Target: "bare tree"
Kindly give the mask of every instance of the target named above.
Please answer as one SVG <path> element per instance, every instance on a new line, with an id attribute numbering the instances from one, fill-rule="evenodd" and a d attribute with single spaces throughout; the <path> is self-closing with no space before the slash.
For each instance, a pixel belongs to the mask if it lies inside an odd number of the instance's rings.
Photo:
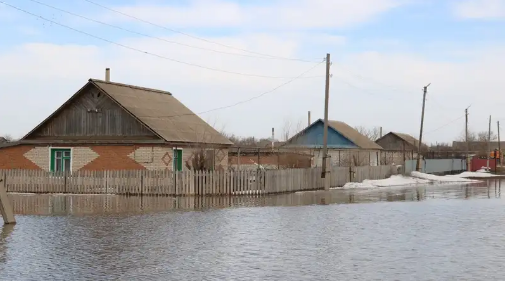
<path id="1" fill-rule="evenodd" d="M 358 126 L 354 128 L 361 134 L 365 136 L 372 141 L 375 141 L 380 138 L 380 127 L 377 127 L 367 128 L 363 126 Z"/>
<path id="2" fill-rule="evenodd" d="M 480 141 L 488 141 L 489 133 L 488 131 L 482 131 L 477 134 L 477 140 Z M 492 141 L 497 140 L 497 136 L 492 130 L 490 133 L 490 140 Z"/>
<path id="3" fill-rule="evenodd" d="M 482 142 L 487 142 L 488 140 L 488 136 L 489 132 L 487 131 L 481 131 L 477 133 L 473 131 L 469 130 L 468 133 L 468 141 L 471 142 L 479 141 Z M 462 142 L 466 141 L 465 131 L 462 131 L 462 132 L 458 138 L 458 141 L 462 141 Z M 497 136 L 492 130 L 491 132 L 491 141 L 493 141 L 497 140 Z"/>
<path id="4" fill-rule="evenodd" d="M 285 119 L 283 123 L 283 125 L 281 131 L 282 140 L 285 141 L 286 141 L 290 138 L 292 125 L 292 121 L 289 119 Z"/>
<path id="5" fill-rule="evenodd" d="M 206 127 L 200 128 L 196 127 L 195 132 L 197 142 L 191 145 L 190 145 L 192 152 L 192 156 L 187 159 L 184 163 L 187 169 L 191 170 L 200 171 L 206 171 L 213 170 L 220 167 L 215 167 L 217 158 L 216 151 L 219 151 L 213 143 L 216 137 L 216 134 Z M 228 135 L 224 132 L 225 130 L 224 124 L 218 132 L 223 136 L 229 139 L 236 137 L 233 135 Z M 217 121 L 215 120 L 212 125 L 208 124 L 213 128 L 215 128 Z"/>
<path id="6" fill-rule="evenodd" d="M 303 121 L 304 120 L 300 119 L 295 123 L 290 119 L 289 118 L 285 118 L 283 124 L 283 126 L 281 130 L 281 140 L 286 141 L 304 129 Z"/>
<path id="7" fill-rule="evenodd" d="M 17 141 L 17 139 L 16 139 L 10 135 L 8 134 L 7 134 L 3 136 L 0 136 L 0 143 L 5 142 L 7 142 L 8 143 Z"/>

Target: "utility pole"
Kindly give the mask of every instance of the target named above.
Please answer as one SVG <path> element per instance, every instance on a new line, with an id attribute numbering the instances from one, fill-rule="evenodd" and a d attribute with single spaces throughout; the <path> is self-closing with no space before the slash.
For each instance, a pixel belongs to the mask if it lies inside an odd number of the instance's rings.
<path id="1" fill-rule="evenodd" d="M 427 92 L 427 88 L 432 84 L 430 82 L 428 85 L 423 88 L 423 96 L 422 111 L 420 129 L 420 133 L 418 147 L 417 162 L 416 169 L 417 171 L 421 171 L 421 152 L 422 142 L 423 126 L 424 120 L 425 104 Z"/>
<path id="2" fill-rule="evenodd" d="M 324 118 L 323 146 L 323 151 L 322 176 L 325 180 L 324 181 L 324 191 L 328 191 L 330 187 L 330 163 L 329 159 L 327 146 L 328 134 L 328 115 L 329 93 L 329 88 L 330 68 L 331 64 L 329 52 L 326 56 L 326 72 L 325 95 Z"/>
<path id="3" fill-rule="evenodd" d="M 491 114 L 489 117 L 489 121 L 488 138 L 488 147 L 487 152 L 488 150 L 487 161 L 487 167 L 489 170 L 490 160 L 490 155 L 491 151 L 490 149 L 491 133 Z"/>
<path id="4" fill-rule="evenodd" d="M 470 164 L 469 151 L 468 134 L 468 108 L 466 108 L 465 111 L 465 135 L 466 153 L 466 159 L 467 171 L 470 171 L 471 169 Z"/>
<path id="5" fill-rule="evenodd" d="M 500 125 L 499 121 L 497 121 L 497 125 L 498 147 L 498 156 L 500 167 L 501 165 L 501 151 L 500 130 Z"/>

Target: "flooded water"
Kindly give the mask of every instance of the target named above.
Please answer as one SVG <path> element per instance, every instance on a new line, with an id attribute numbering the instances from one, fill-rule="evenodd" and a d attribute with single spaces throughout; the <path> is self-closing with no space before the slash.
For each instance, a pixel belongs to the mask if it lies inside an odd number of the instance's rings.
<path id="1" fill-rule="evenodd" d="M 0 244 L 0 280 L 504 280 L 505 270 L 502 266 L 505 258 L 505 201 L 501 197 L 501 185 L 505 182 L 490 181 L 470 186 L 435 186 L 400 188 L 376 191 L 365 190 L 298 193 L 280 196 L 200 199 L 188 198 L 146 198 L 111 196 L 85 196 L 11 195 L 15 208 L 18 223 L 14 226 L 5 226 L 1 229 Z"/>

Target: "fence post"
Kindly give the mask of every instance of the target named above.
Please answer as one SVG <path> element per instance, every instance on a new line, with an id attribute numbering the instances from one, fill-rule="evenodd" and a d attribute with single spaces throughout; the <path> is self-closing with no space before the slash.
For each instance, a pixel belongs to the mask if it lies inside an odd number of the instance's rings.
<path id="1" fill-rule="evenodd" d="M 3 179 L 0 179 L 0 210 L 3 218 L 4 224 L 15 224 L 16 222 L 13 209 L 5 188 L 5 183 Z"/>
<path id="2" fill-rule="evenodd" d="M 107 170 L 103 172 L 105 173 L 103 174 L 105 183 L 105 194 L 108 194 L 108 172 Z"/>
<path id="3" fill-rule="evenodd" d="M 67 173 L 65 170 L 63 174 L 64 180 L 64 187 L 65 193 L 69 193 L 67 191 Z"/>
<path id="4" fill-rule="evenodd" d="M 141 182 L 140 191 L 141 194 L 139 195 L 143 196 L 144 191 L 143 193 L 144 187 L 143 188 L 144 184 L 144 173 L 142 170 L 141 175 L 141 179 L 140 177 Z"/>
<path id="5" fill-rule="evenodd" d="M 280 149 L 278 149 L 277 154 L 277 169 L 280 169 Z"/>

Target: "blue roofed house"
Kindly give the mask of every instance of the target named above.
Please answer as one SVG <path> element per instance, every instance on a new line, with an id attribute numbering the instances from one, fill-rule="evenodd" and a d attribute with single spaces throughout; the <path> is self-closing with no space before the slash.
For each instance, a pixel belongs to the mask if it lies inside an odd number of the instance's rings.
<path id="1" fill-rule="evenodd" d="M 350 126 L 343 122 L 330 120 L 328 123 L 328 153 L 331 157 L 332 165 L 339 166 L 361 166 L 370 165 L 374 166 L 378 165 L 378 161 L 382 147 L 369 139 Z M 285 142 L 282 148 L 291 149 L 299 149 L 306 153 L 312 154 L 312 167 L 322 166 L 323 156 L 322 150 L 323 146 L 324 120 L 319 119 Z"/>

